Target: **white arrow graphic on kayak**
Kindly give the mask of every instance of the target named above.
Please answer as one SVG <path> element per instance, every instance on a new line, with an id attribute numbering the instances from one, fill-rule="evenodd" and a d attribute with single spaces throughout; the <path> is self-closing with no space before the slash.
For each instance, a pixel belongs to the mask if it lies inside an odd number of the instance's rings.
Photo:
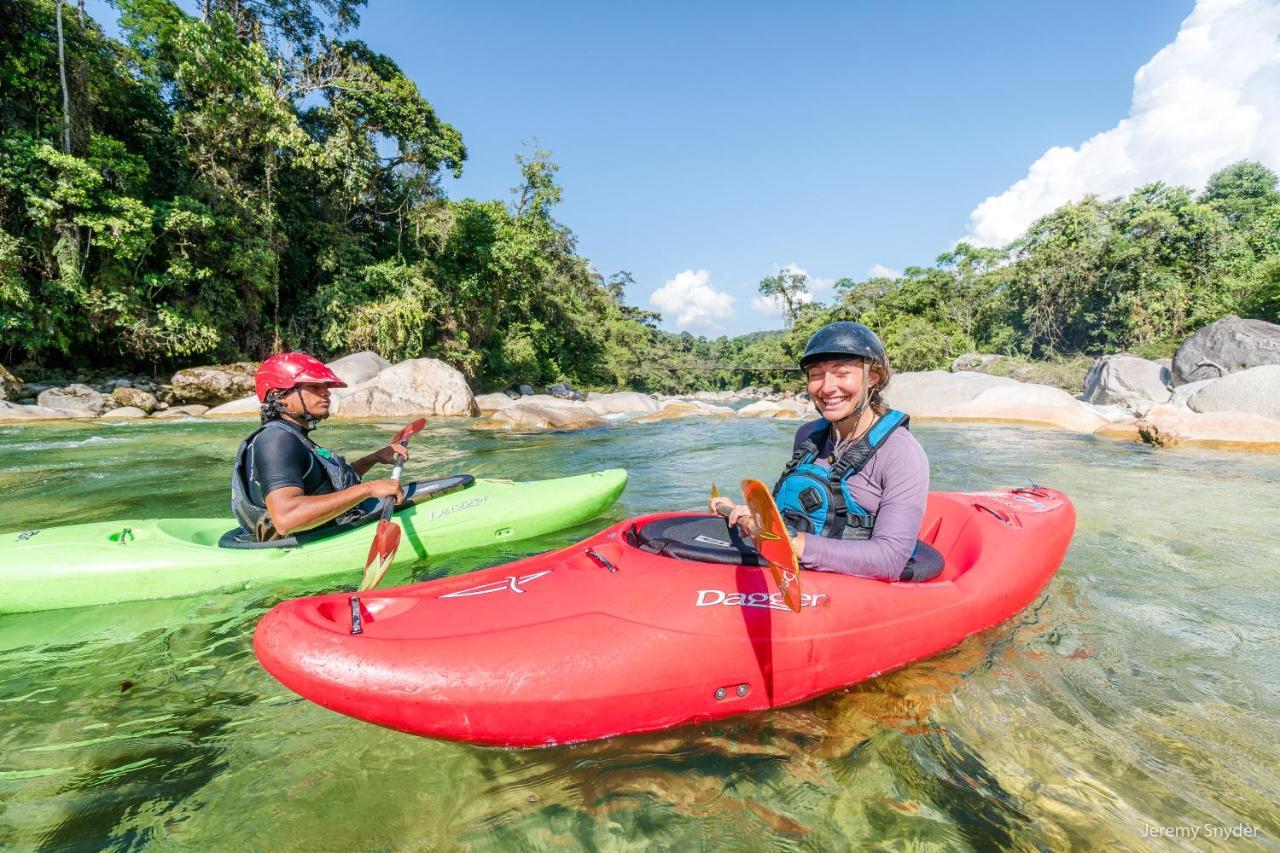
<path id="1" fill-rule="evenodd" d="M 438 596 L 442 599 L 476 596 L 508 590 L 521 595 L 526 591 L 520 585 L 549 574 L 551 570 L 545 570 L 518 577 L 509 576 L 502 580 Z"/>

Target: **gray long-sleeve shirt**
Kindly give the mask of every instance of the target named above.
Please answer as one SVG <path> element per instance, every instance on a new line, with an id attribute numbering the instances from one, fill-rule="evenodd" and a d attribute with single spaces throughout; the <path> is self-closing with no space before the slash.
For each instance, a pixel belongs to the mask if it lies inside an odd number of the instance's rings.
<path id="1" fill-rule="evenodd" d="M 835 572 L 887 580 L 898 580 L 915 547 L 925 509 L 929 486 L 928 459 L 921 445 L 906 428 L 898 428 L 890 435 L 862 469 L 849 479 L 850 493 L 859 506 L 877 516 L 872 537 L 867 540 L 836 540 L 806 534 L 801 563 L 805 569 Z M 820 419 L 800 427 L 795 438 L 796 449 L 827 422 Z M 834 430 L 832 430 L 814 463 L 827 468 Z"/>

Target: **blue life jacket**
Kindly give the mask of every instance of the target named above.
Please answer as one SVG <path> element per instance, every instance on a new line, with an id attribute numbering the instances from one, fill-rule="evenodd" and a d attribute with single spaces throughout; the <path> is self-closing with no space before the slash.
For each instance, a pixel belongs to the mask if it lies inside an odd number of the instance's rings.
<path id="1" fill-rule="evenodd" d="M 858 505 L 850 493 L 848 481 L 862 469 L 896 428 L 909 426 L 909 416 L 902 412 L 889 409 L 863 437 L 825 468 L 815 462 L 831 431 L 830 423 L 815 431 L 795 452 L 774 488 L 773 494 L 783 520 L 792 534 L 801 532 L 833 539 L 870 539 L 876 517 Z"/>
<path id="2" fill-rule="evenodd" d="M 265 495 L 257 495 L 257 489 L 253 488 L 254 474 L 249 450 L 255 438 L 267 429 L 283 429 L 306 447 L 313 464 L 318 464 L 336 492 L 360 484 L 361 478 L 344 458 L 316 445 L 294 429 L 278 420 L 272 420 L 255 431 L 241 443 L 237 452 L 235 466 L 232 477 L 232 491 L 231 508 L 243 529 L 255 534 L 261 542 L 277 537 L 265 507 Z M 327 531 L 331 528 L 354 526 L 364 519 L 369 513 L 376 512 L 381 503 L 377 498 L 370 498 L 316 529 Z"/>

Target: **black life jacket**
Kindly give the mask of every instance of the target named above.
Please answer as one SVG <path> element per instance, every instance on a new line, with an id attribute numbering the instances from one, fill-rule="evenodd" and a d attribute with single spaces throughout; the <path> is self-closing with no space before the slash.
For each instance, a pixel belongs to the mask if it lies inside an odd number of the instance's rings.
<path id="1" fill-rule="evenodd" d="M 846 450 L 827 469 L 815 462 L 832 429 L 830 422 L 817 430 L 795 451 L 774 488 L 773 494 L 783 520 L 793 535 L 798 532 L 836 539 L 870 539 L 876 516 L 861 508 L 852 497 L 847 481 L 857 474 L 898 427 L 908 427 L 910 417 L 902 412 L 890 409 L 872 427 L 867 434 Z"/>
<path id="2" fill-rule="evenodd" d="M 240 444 L 232 477 L 232 511 L 244 530 L 252 533 L 261 541 L 272 539 L 277 535 L 265 507 L 265 496 L 258 495 L 254 483 L 250 449 L 253 442 L 263 431 L 270 429 L 282 429 L 306 447 L 312 463 L 320 466 L 336 492 L 360 484 L 360 477 L 344 458 L 316 445 L 296 430 L 279 420 L 272 420 L 255 431 Z M 376 513 L 381 501 L 370 498 L 320 527 L 317 531 L 354 526 L 371 513 Z M 264 502 L 259 504 L 255 497 Z"/>

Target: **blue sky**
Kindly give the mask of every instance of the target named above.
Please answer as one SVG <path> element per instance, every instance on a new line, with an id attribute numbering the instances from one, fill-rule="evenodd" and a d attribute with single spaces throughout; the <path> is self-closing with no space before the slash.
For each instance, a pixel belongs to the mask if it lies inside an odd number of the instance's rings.
<path id="1" fill-rule="evenodd" d="M 1113 195 L 1147 179 L 1142 163 L 1165 168 L 1170 179 L 1198 183 L 1225 160 L 1239 159 L 1235 137 L 1197 160 L 1184 149 L 1209 151 L 1215 139 L 1186 139 L 1163 160 L 1142 152 L 1167 150 L 1159 136 L 1184 123 L 1162 107 L 1186 107 L 1185 69 L 1201 62 L 1200 76 L 1220 74 L 1212 58 L 1261 32 L 1280 29 L 1268 0 L 1204 0 L 1193 16 L 1193 0 L 1049 3 L 1007 2 L 836 3 L 784 6 L 764 3 L 535 3 L 435 4 L 372 0 L 356 35 L 399 62 L 444 119 L 459 129 L 470 152 L 462 180 L 445 182 L 451 197 L 507 198 L 518 177 L 513 155 L 534 139 L 558 161 L 565 198 L 556 216 L 576 232 L 580 250 L 603 275 L 628 269 L 636 279 L 628 300 L 647 309 L 661 287 L 665 327 L 714 335 L 780 327 L 780 315 L 753 302 L 759 280 L 786 265 L 798 265 L 818 282 L 817 299 L 831 298 L 822 285 L 843 276 L 862 278 L 876 265 L 893 270 L 925 263 L 969 233 L 997 243 L 1061 201 L 1087 190 Z M 1278 73 L 1262 38 L 1253 65 L 1214 83 L 1229 90 Z M 1200 17 L 1209 42 L 1179 35 Z M 1267 160 L 1272 142 L 1250 143 L 1241 150 Z M 1149 63 L 1157 69 L 1135 90 L 1135 73 Z"/>

